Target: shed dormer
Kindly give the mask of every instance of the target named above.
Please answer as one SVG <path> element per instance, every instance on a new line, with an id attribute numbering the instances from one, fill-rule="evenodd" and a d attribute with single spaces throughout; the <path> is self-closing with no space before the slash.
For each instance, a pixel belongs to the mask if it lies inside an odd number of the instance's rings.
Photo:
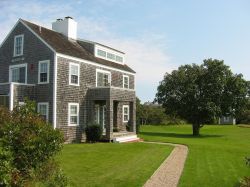
<path id="1" fill-rule="evenodd" d="M 95 48 L 94 52 L 96 57 L 110 61 L 118 63 L 123 65 L 125 62 L 125 53 L 119 51 L 105 46 L 99 44 L 95 44 Z"/>

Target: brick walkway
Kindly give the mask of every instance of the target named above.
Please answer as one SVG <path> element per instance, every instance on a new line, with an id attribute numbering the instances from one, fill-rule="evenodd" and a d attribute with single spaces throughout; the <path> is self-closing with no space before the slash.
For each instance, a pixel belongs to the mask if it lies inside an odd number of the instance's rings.
<path id="1" fill-rule="evenodd" d="M 167 158 L 154 173 L 148 180 L 144 185 L 144 187 L 177 187 L 180 178 L 183 170 L 188 153 L 188 147 L 184 145 L 168 143 L 154 142 L 143 142 L 145 143 L 149 143 L 167 145 L 173 146 L 175 147 L 171 153 Z"/>

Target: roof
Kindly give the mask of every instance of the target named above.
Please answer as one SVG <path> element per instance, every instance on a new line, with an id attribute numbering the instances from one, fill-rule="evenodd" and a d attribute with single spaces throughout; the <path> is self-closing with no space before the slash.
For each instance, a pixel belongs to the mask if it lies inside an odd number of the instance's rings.
<path id="1" fill-rule="evenodd" d="M 49 45 L 57 52 L 60 53 L 74 57 L 90 61 L 97 63 L 101 65 L 107 66 L 118 69 L 133 73 L 135 73 L 135 71 L 125 64 L 124 65 L 113 62 L 95 57 L 96 56 L 84 48 L 81 44 L 82 40 L 70 40 L 65 36 L 62 34 L 46 28 L 27 21 L 21 19 L 22 23 L 23 22 L 38 35 Z"/>

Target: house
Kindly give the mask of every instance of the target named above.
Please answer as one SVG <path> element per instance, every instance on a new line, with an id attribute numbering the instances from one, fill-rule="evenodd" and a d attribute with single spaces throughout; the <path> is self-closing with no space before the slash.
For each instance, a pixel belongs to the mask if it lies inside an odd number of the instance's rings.
<path id="1" fill-rule="evenodd" d="M 84 128 L 89 124 L 94 123 L 100 124 L 103 129 L 103 138 L 109 141 L 122 141 L 136 139 L 136 106 L 135 83 L 135 71 L 126 65 L 125 53 L 99 43 L 77 39 L 77 23 L 72 17 L 66 17 L 63 19 L 58 19 L 52 23 L 52 30 L 40 26 L 20 18 L 0 46 L 0 104 L 7 106 L 11 110 L 19 104 L 23 104 L 26 97 L 37 102 L 37 111 L 49 122 L 56 128 L 60 129 L 63 133 L 67 142 L 85 140 Z M 118 129 L 119 132 L 113 132 L 113 129 Z"/>
<path id="2" fill-rule="evenodd" d="M 219 118 L 219 120 L 218 124 L 224 125 L 222 124 L 228 124 L 235 125 L 236 123 L 236 119 L 232 116 L 228 115 L 230 116 L 223 116 Z"/>

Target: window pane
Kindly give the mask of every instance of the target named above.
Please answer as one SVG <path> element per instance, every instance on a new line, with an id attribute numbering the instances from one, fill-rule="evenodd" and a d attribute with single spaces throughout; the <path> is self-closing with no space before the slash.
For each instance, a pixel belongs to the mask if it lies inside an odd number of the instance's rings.
<path id="1" fill-rule="evenodd" d="M 38 105 L 40 106 L 39 111 L 40 114 L 42 115 L 46 115 L 47 113 L 47 106 L 45 105 Z"/>
<path id="2" fill-rule="evenodd" d="M 19 82 L 19 68 L 14 68 L 10 71 L 12 71 L 12 82 Z"/>
<path id="3" fill-rule="evenodd" d="M 12 77 L 11 75 L 11 80 L 12 82 L 25 83 L 26 69 L 25 67 L 22 67 L 18 68 L 12 68 L 11 71 Z"/>
<path id="4" fill-rule="evenodd" d="M 40 66 L 40 72 L 43 73 L 47 73 L 48 67 L 48 63 L 41 63 Z"/>
<path id="5" fill-rule="evenodd" d="M 77 115 L 77 106 L 75 105 L 71 105 L 70 108 L 70 114 L 73 115 Z"/>
<path id="6" fill-rule="evenodd" d="M 123 57 L 117 56 L 116 57 L 116 61 L 121 62 L 123 62 Z"/>
<path id="7" fill-rule="evenodd" d="M 124 88 L 128 88 L 129 87 L 128 83 L 129 85 L 129 78 L 128 77 L 124 77 L 123 81 L 124 79 Z"/>
<path id="8" fill-rule="evenodd" d="M 128 114 L 128 108 L 126 106 L 124 109 L 124 114 Z"/>
<path id="9" fill-rule="evenodd" d="M 47 82 L 47 73 L 40 73 L 40 82 Z"/>
<path id="10" fill-rule="evenodd" d="M 15 40 L 15 55 L 20 55 L 22 51 L 23 40 L 22 36 L 18 36 L 20 37 L 16 37 Z"/>
<path id="11" fill-rule="evenodd" d="M 104 86 L 108 86 L 109 84 L 109 75 L 108 74 L 104 74 L 104 77 L 103 82 L 104 80 L 103 84 Z"/>
<path id="12" fill-rule="evenodd" d="M 78 79 L 79 75 L 79 66 L 73 65 L 72 66 L 71 64 L 70 69 L 71 83 L 74 84 L 78 84 L 79 78 Z"/>
<path id="13" fill-rule="evenodd" d="M 77 124 L 77 116 L 70 116 L 70 124 Z"/>
<path id="14" fill-rule="evenodd" d="M 97 53 L 98 53 L 99 56 L 106 57 L 106 52 L 102 50 L 98 49 Z"/>
<path id="15" fill-rule="evenodd" d="M 78 75 L 78 66 L 72 65 L 71 66 L 71 74 L 74 75 Z"/>
<path id="16" fill-rule="evenodd" d="M 71 75 L 71 83 L 76 84 L 78 84 L 78 76 L 74 75 Z"/>
<path id="17" fill-rule="evenodd" d="M 115 60 L 115 55 L 110 53 L 107 53 L 107 58 L 114 60 Z"/>
<path id="18" fill-rule="evenodd" d="M 128 115 L 124 115 L 124 121 L 128 121 Z"/>

